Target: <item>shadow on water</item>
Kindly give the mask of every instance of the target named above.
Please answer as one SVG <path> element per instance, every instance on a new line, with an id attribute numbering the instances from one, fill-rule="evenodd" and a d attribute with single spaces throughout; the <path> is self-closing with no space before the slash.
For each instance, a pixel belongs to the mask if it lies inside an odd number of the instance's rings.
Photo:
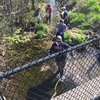
<path id="1" fill-rule="evenodd" d="M 50 77 L 41 84 L 35 87 L 31 87 L 28 91 L 27 93 L 26 100 L 50 100 L 52 95 L 53 95 L 54 91 L 53 89 L 54 89 L 57 82 L 58 81 L 56 77 L 59 72 L 58 71 Z M 73 82 L 69 83 L 59 82 L 58 86 L 56 87 L 60 89 L 57 90 L 57 95 L 56 96 L 61 94 L 75 87 L 73 87 L 73 83 L 76 84 Z M 48 93 L 46 93 L 50 91 L 53 90 L 53 93 L 51 95 Z M 71 85 L 68 85 L 69 84 Z M 68 88 L 69 87 L 71 88 Z"/>

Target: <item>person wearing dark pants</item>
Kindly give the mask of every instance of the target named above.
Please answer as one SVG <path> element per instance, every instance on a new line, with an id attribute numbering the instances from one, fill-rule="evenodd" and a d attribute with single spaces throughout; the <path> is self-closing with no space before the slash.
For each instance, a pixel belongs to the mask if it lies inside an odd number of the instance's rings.
<path id="1" fill-rule="evenodd" d="M 52 9 L 50 5 L 47 5 L 46 10 L 46 20 L 47 24 L 49 21 L 51 24 L 51 19 Z"/>
<path id="2" fill-rule="evenodd" d="M 67 29 L 67 27 L 65 23 L 64 25 L 64 20 L 62 19 L 59 21 L 61 22 L 56 25 L 56 29 L 57 33 L 56 34 L 56 38 L 59 34 L 62 38 L 63 43 L 64 41 L 64 33 Z"/>
<path id="3" fill-rule="evenodd" d="M 63 7 L 61 8 L 64 13 L 63 12 L 63 16 L 61 13 L 61 18 L 63 19 L 65 24 L 67 25 L 68 23 L 68 10 L 67 12 L 66 7 Z"/>
<path id="4" fill-rule="evenodd" d="M 49 56 L 50 55 L 54 53 L 58 53 L 56 52 L 62 51 L 69 48 L 70 47 L 66 42 L 65 44 L 62 40 L 62 38 L 59 34 L 56 38 L 56 40 L 52 45 L 49 52 Z M 60 73 L 60 77 L 62 77 L 63 73 L 63 70 L 66 63 L 66 58 L 67 60 L 66 54 L 62 53 L 60 55 L 55 58 L 56 63 L 58 67 L 58 72 Z M 74 58 L 73 54 L 71 51 L 70 54 L 72 57 L 73 58 Z"/>
<path id="5" fill-rule="evenodd" d="M 50 22 L 51 24 L 51 15 L 50 15 L 46 17 L 46 21 L 47 23 Z"/>
<path id="6" fill-rule="evenodd" d="M 63 74 L 63 70 L 65 66 L 66 62 L 66 59 L 64 59 L 64 60 L 59 62 L 57 61 L 56 63 L 58 67 L 58 71 L 60 74 L 60 78 Z"/>

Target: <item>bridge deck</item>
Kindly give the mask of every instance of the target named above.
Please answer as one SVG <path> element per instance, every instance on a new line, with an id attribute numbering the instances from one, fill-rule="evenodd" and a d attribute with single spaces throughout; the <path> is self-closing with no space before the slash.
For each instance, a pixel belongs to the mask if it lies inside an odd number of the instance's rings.
<path id="1" fill-rule="evenodd" d="M 55 96 L 57 97 L 50 99 L 53 100 L 92 100 L 99 95 L 100 95 L 100 77 L 97 77 L 97 78 L 90 80 L 87 82 L 79 86 L 77 86 L 77 87 L 62 94 L 58 96 Z"/>

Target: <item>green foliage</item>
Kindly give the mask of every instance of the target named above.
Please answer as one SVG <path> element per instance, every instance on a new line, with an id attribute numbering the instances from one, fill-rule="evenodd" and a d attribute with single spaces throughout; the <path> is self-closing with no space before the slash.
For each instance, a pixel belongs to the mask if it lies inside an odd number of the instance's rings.
<path id="1" fill-rule="evenodd" d="M 38 31 L 39 30 L 43 30 L 45 27 L 45 26 L 42 22 L 40 23 L 38 23 L 36 27 Z"/>
<path id="2" fill-rule="evenodd" d="M 42 31 L 38 31 L 37 34 L 38 38 L 42 39 L 43 38 L 45 33 Z"/>
<path id="3" fill-rule="evenodd" d="M 77 25 L 76 26 L 76 27 L 80 25 L 82 26 L 79 28 L 85 29 L 89 29 L 93 22 L 95 21 L 100 22 L 100 4 L 99 0 L 78 0 L 77 4 L 76 5 L 73 10 L 69 13 L 69 17 L 71 21 L 70 20 L 70 25 L 73 26 Z"/>
<path id="4" fill-rule="evenodd" d="M 76 26 L 77 25 L 79 25 L 83 23 L 85 19 L 85 15 L 81 13 L 76 13 L 69 15 L 71 16 L 71 20 L 70 23 Z"/>
<path id="5" fill-rule="evenodd" d="M 88 7 L 88 8 L 91 12 L 92 11 L 100 13 L 100 2 L 97 0 L 89 0 L 87 1 Z"/>
<path id="6" fill-rule="evenodd" d="M 94 12 L 90 12 L 87 16 L 87 21 L 85 21 L 92 25 L 93 21 L 97 21 L 100 26 L 100 13 Z M 94 16 L 93 17 L 93 15 L 94 15 Z"/>
<path id="7" fill-rule="evenodd" d="M 76 40 L 80 43 L 82 43 L 86 42 L 86 37 L 82 34 L 75 33 Z"/>
<path id="8" fill-rule="evenodd" d="M 74 9 L 72 10 L 79 13 L 80 12 L 85 14 L 89 14 L 87 13 L 94 11 L 95 12 L 99 12 L 100 10 L 100 5 L 98 1 L 99 0 L 78 0 L 78 1 Z"/>
<path id="9" fill-rule="evenodd" d="M 24 21 L 27 25 L 29 22 L 35 22 L 35 19 L 33 15 L 34 15 L 34 11 L 32 10 L 30 11 L 26 13 L 25 13 L 24 17 L 25 15 L 24 20 Z"/>
<path id="10" fill-rule="evenodd" d="M 94 18 L 96 18 L 94 20 L 98 22 L 100 26 L 100 14 L 96 14 Z"/>
<path id="11" fill-rule="evenodd" d="M 15 30 L 15 34 L 21 33 L 19 32 L 23 29 L 19 28 Z"/>
<path id="12" fill-rule="evenodd" d="M 85 22 L 81 24 L 81 29 L 89 29 L 91 25 L 90 23 L 86 22 Z"/>
<path id="13" fill-rule="evenodd" d="M 81 13 L 79 12 L 84 13 L 88 13 L 89 11 L 87 5 L 88 5 L 86 0 L 78 0 L 77 4 L 76 5 L 72 11 L 73 12 L 74 12 Z"/>
<path id="14" fill-rule="evenodd" d="M 70 43 L 72 42 L 72 37 L 70 33 L 69 32 L 65 32 L 64 36 L 65 40 L 65 42 Z"/>
<path id="15" fill-rule="evenodd" d="M 77 3 L 79 1 L 77 0 L 72 0 L 72 4 Z"/>
<path id="16" fill-rule="evenodd" d="M 77 33 L 80 34 L 85 34 L 89 32 L 90 31 L 85 29 L 83 30 L 79 29 L 81 30 L 77 30 Z"/>
<path id="17" fill-rule="evenodd" d="M 30 39 L 30 38 L 26 36 L 23 36 L 18 34 L 14 34 L 8 37 L 4 37 L 6 38 L 2 41 L 10 43 L 11 46 L 13 43 L 17 43 L 15 44 L 20 43 L 26 43 L 31 40 Z"/>
<path id="18" fill-rule="evenodd" d="M 46 28 L 45 24 L 41 23 L 38 23 L 36 27 L 37 31 L 37 35 L 39 39 L 40 37 L 40 39 L 44 37 L 44 33 L 45 35 L 48 31 L 47 26 Z"/>
<path id="19" fill-rule="evenodd" d="M 65 32 L 64 36 L 65 40 L 65 42 L 70 43 L 74 42 L 72 41 L 74 40 L 76 41 L 73 41 L 77 43 L 75 44 L 82 43 L 86 42 L 86 37 L 82 34 L 88 31 L 86 30 L 77 30 L 77 32 L 75 34 L 75 38 L 73 38 L 71 34 L 69 32 Z"/>
<path id="20" fill-rule="evenodd" d="M 47 27 L 44 27 L 43 30 L 46 34 L 48 31 Z"/>

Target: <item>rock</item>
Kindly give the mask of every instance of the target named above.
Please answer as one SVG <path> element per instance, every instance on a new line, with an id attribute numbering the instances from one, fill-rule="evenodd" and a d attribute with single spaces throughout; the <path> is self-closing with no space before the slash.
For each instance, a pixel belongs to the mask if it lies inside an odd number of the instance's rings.
<path id="1" fill-rule="evenodd" d="M 5 56 L 5 52 L 3 50 L 2 54 L 3 58 Z"/>

